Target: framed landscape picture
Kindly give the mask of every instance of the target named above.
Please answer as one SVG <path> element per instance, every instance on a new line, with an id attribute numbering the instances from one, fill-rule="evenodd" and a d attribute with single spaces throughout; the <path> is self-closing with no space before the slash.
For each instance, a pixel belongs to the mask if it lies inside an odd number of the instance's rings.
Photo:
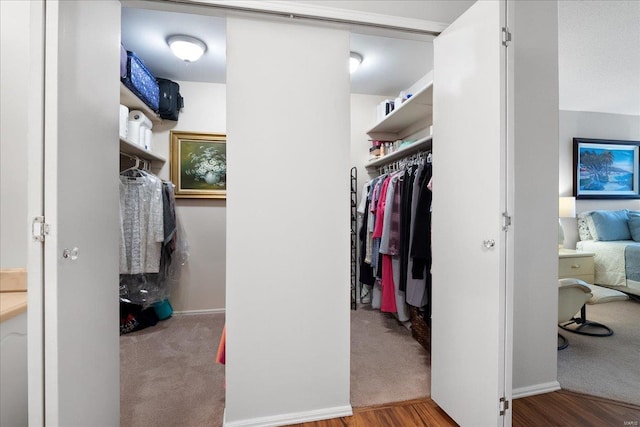
<path id="1" fill-rule="evenodd" d="M 175 194 L 176 198 L 203 198 L 226 199 L 226 135 L 222 134 L 170 131 L 171 171 L 171 181 L 176 185 Z"/>
<path id="2" fill-rule="evenodd" d="M 607 140 L 599 139 L 574 138 L 574 152 L 573 156 L 574 176 L 573 180 L 574 196 L 578 199 L 629 199 L 640 198 L 639 176 L 640 172 L 640 141 Z"/>

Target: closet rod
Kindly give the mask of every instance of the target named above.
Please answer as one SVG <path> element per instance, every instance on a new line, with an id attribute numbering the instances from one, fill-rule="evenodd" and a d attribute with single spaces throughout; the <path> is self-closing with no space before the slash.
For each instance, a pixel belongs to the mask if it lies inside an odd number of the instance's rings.
<path id="1" fill-rule="evenodd" d="M 151 163 L 149 160 L 140 158 L 140 157 L 124 152 L 120 151 L 120 155 L 128 158 L 136 162 L 136 168 L 138 168 L 140 164 L 142 164 L 142 168 L 147 171 L 150 170 Z"/>
<path id="2" fill-rule="evenodd" d="M 410 163 L 423 161 L 430 164 L 433 158 L 431 151 L 427 150 L 423 150 L 406 156 L 384 165 L 377 168 L 378 174 L 381 175 L 389 172 L 393 172 L 402 169 Z"/>
<path id="3" fill-rule="evenodd" d="M 309 15 L 301 13 L 291 13 L 282 11 L 261 9 L 254 7 L 233 5 L 228 3 L 213 3 L 205 1 L 179 0 L 163 0 L 162 3 L 171 3 L 194 6 L 201 6 L 228 11 L 260 14 L 295 19 L 317 21 L 338 24 L 354 25 L 372 28 L 410 33 L 437 37 L 441 31 L 423 30 L 415 28 L 410 28 L 387 24 L 360 21 L 342 18 L 336 18 L 323 16 Z M 150 0 L 156 2 L 159 0 Z"/>

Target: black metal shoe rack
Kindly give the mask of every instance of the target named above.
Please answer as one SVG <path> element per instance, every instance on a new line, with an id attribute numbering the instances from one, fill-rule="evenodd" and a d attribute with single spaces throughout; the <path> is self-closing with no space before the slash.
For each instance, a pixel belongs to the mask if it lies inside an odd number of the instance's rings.
<path id="1" fill-rule="evenodd" d="M 358 265 L 357 250 L 358 243 L 357 228 L 357 168 L 352 166 L 350 176 L 350 256 L 351 274 L 350 278 L 351 294 L 351 310 L 357 310 L 357 269 Z"/>

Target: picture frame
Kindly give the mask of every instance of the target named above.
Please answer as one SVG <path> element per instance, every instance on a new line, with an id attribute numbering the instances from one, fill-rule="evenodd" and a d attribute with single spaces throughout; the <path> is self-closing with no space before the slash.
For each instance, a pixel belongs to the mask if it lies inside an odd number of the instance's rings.
<path id="1" fill-rule="evenodd" d="M 171 180 L 175 186 L 175 198 L 195 198 L 226 199 L 226 134 L 178 131 L 170 131 L 170 172 Z"/>
<path id="2" fill-rule="evenodd" d="M 581 138 L 575 137 L 573 141 L 573 186 L 575 199 L 640 199 L 640 141 L 615 140 L 603 139 Z"/>

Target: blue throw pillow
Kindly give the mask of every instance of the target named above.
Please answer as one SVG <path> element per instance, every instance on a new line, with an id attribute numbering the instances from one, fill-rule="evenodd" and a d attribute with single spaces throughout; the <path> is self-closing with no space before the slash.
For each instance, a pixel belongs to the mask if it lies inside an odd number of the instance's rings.
<path id="1" fill-rule="evenodd" d="M 621 210 L 617 211 L 595 211 L 590 215 L 596 232 L 594 237 L 600 241 L 631 240 L 631 235 L 628 224 L 628 215 L 627 210 Z"/>
<path id="2" fill-rule="evenodd" d="M 640 211 L 628 211 L 628 225 L 632 239 L 635 241 L 640 242 Z"/>

